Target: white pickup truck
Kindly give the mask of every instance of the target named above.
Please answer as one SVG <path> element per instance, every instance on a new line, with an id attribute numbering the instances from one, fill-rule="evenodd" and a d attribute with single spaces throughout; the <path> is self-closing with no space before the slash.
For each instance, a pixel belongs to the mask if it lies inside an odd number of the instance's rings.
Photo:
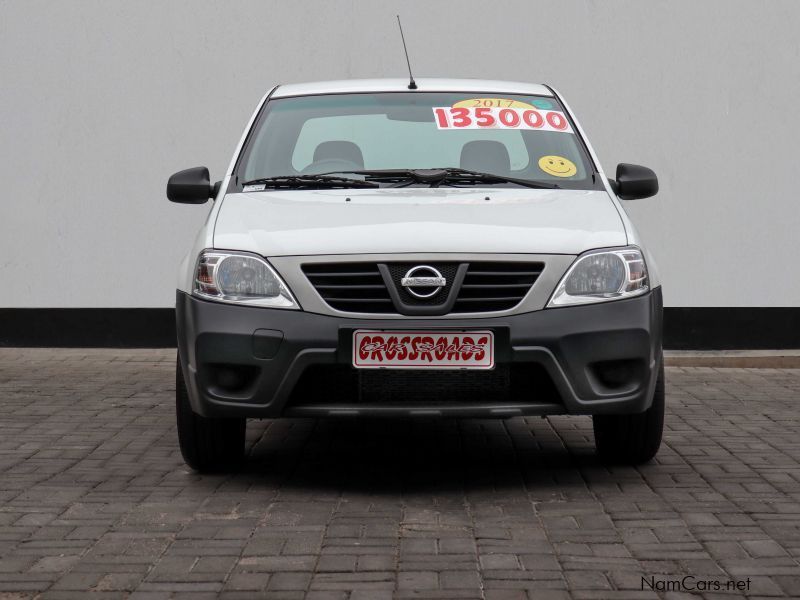
<path id="1" fill-rule="evenodd" d="M 173 202 L 199 204 L 213 198 L 213 207 L 180 269 L 176 306 L 178 339 L 177 412 L 179 443 L 187 464 L 200 471 L 226 468 L 243 458 L 246 418 L 313 417 L 465 417 L 488 418 L 560 414 L 593 415 L 597 451 L 605 460 L 638 463 L 652 459 L 660 445 L 663 425 L 662 296 L 656 267 L 620 202 L 654 195 L 659 190 L 656 175 L 645 167 L 620 163 L 613 180 L 607 178 L 579 125 L 558 93 L 545 85 L 479 80 L 422 79 L 410 90 L 406 80 L 385 79 L 281 85 L 270 90 L 257 107 L 222 181 L 212 185 L 206 167 L 184 170 L 170 177 L 166 193 Z"/>

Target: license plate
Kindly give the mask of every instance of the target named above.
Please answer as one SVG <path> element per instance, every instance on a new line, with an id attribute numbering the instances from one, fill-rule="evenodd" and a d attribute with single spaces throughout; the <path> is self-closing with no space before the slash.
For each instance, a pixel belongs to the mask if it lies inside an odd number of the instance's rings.
<path id="1" fill-rule="evenodd" d="M 353 365 L 358 368 L 431 369 L 494 369 L 494 335 L 492 331 L 483 330 L 477 331 L 424 331 L 356 330 L 353 334 Z"/>

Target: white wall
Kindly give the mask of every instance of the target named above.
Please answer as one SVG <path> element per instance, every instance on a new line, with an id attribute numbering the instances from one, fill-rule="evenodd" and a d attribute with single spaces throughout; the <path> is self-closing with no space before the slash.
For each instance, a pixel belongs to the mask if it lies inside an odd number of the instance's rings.
<path id="1" fill-rule="evenodd" d="M 735 0 L 577 0 L 554 2 L 411 1 L 407 2 L 153 1 L 57 1 L 0 0 L 0 179 L 5 187 L 0 202 L 0 307 L 165 307 L 174 304 L 175 269 L 209 208 L 173 205 L 164 198 L 165 180 L 178 169 L 204 164 L 220 177 L 246 121 L 262 93 L 274 83 L 324 79 L 405 75 L 405 65 L 393 15 L 401 13 L 416 75 L 493 78 L 548 82 L 560 90 L 579 116 L 609 173 L 619 161 L 642 163 L 656 169 L 662 185 L 659 197 L 629 204 L 632 216 L 659 258 L 667 306 L 788 306 L 800 304 L 800 279 L 797 275 L 800 109 L 800 2 Z"/>

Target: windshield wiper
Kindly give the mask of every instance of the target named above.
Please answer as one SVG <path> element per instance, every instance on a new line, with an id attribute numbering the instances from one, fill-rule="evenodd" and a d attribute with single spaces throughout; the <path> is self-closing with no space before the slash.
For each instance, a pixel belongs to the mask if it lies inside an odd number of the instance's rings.
<path id="1" fill-rule="evenodd" d="M 333 176 L 326 174 L 309 174 L 305 175 L 293 175 L 269 177 L 256 179 L 244 182 L 243 186 L 264 185 L 267 187 L 278 189 L 285 188 L 289 189 L 310 188 L 375 188 L 380 187 L 379 184 L 361 179 Z"/>
<path id="2" fill-rule="evenodd" d="M 465 179 L 463 180 L 486 183 L 512 183 L 530 188 L 543 189 L 561 189 L 557 184 L 541 182 L 495 174 L 456 168 L 447 168 L 444 181 Z"/>
<path id="3" fill-rule="evenodd" d="M 443 184 L 452 184 L 475 185 L 481 183 L 489 184 L 510 183 L 526 187 L 540 189 L 561 189 L 558 185 L 495 174 L 456 168 L 440 168 L 436 169 L 400 169 L 341 171 L 365 176 L 366 180 L 398 184 L 397 187 L 403 187 L 417 183 L 428 184 L 432 187 L 438 187 Z"/>

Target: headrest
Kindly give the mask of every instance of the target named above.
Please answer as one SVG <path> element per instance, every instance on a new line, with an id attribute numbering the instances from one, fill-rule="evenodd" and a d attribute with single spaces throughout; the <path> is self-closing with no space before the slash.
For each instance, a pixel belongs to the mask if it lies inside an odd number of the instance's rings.
<path id="1" fill-rule="evenodd" d="M 505 145 L 497 141 L 485 140 L 478 140 L 469 142 L 463 146 L 460 158 L 460 166 L 464 169 L 502 175 L 510 173 L 510 160 L 508 151 Z"/>
<path id="2" fill-rule="evenodd" d="M 361 150 L 357 144 L 349 141 L 337 140 L 333 141 L 328 141 L 320 143 L 315 149 L 313 157 L 313 162 L 318 162 L 324 160 L 340 160 L 354 163 L 360 169 L 364 169 L 364 162 Z"/>

